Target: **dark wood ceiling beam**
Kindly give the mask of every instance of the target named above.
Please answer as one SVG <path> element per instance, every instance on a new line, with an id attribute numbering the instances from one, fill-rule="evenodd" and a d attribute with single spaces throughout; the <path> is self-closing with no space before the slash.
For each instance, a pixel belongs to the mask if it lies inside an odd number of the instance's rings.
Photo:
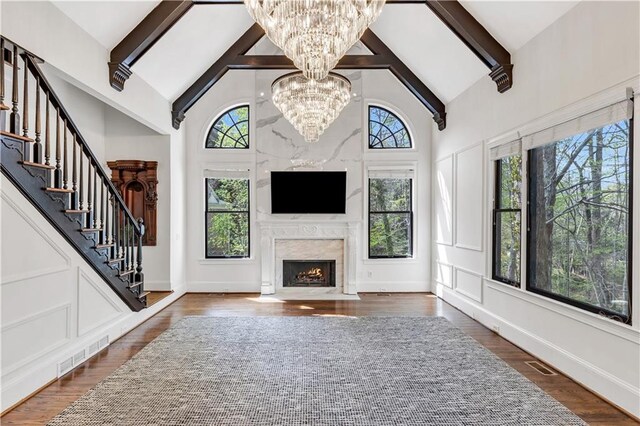
<path id="1" fill-rule="evenodd" d="M 172 106 L 172 123 L 174 128 L 178 129 L 185 116 L 186 111 L 192 107 L 205 93 L 225 75 L 230 68 L 230 63 L 239 56 L 244 54 L 264 36 L 264 30 L 256 23 L 251 26 L 230 48 L 175 101 Z"/>
<path id="2" fill-rule="evenodd" d="M 489 75 L 497 85 L 498 91 L 502 93 L 511 88 L 513 84 L 511 54 L 456 0 L 429 0 L 425 3 L 433 13 L 491 70 Z"/>
<path id="3" fill-rule="evenodd" d="M 293 62 L 287 57 L 283 55 L 241 55 L 229 61 L 228 66 L 230 69 L 273 70 L 278 70 L 295 69 Z M 335 69 L 386 69 L 390 68 L 390 61 L 386 58 L 380 55 L 349 55 L 342 57 Z"/>
<path id="4" fill-rule="evenodd" d="M 389 69 L 407 89 L 417 97 L 420 101 L 433 115 L 433 119 L 437 123 L 439 130 L 443 130 L 446 126 L 446 112 L 444 103 L 406 66 L 380 38 L 376 36 L 371 29 L 367 29 L 361 38 L 361 42 L 373 53 L 386 58 L 390 64 Z"/>
<path id="5" fill-rule="evenodd" d="M 163 0 L 111 51 L 109 65 L 109 78 L 111 86 L 118 91 L 122 91 L 125 83 L 132 73 L 131 66 L 138 60 L 194 5 L 193 0 Z"/>

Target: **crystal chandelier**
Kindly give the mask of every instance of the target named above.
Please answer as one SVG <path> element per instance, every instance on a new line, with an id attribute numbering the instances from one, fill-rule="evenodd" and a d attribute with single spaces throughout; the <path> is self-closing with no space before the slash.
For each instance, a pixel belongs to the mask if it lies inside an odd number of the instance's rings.
<path id="1" fill-rule="evenodd" d="M 325 78 L 336 65 L 340 59 L 360 38 L 369 25 L 378 17 L 386 0 L 243 0 L 253 19 L 264 29 L 267 36 L 293 61 L 295 66 L 308 78 L 318 80 Z"/>
<path id="2" fill-rule="evenodd" d="M 272 85 L 273 102 L 286 118 L 308 142 L 317 142 L 320 136 L 324 131 L 337 117 L 350 100 L 351 84 L 347 78 L 334 73 L 330 73 L 322 80 L 311 80 L 306 78 L 303 73 L 298 71 L 283 76 L 274 81 Z"/>

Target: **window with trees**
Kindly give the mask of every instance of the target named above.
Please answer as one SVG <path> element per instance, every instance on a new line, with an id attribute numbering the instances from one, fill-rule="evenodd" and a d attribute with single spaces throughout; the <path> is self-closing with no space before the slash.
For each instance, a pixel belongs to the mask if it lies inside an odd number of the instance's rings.
<path id="1" fill-rule="evenodd" d="M 518 287 L 520 283 L 521 255 L 521 193 L 522 171 L 522 153 L 518 153 L 495 160 L 495 186 L 493 224 L 493 279 Z"/>
<path id="2" fill-rule="evenodd" d="M 376 106 L 369 106 L 369 149 L 400 148 L 412 148 L 412 142 L 406 126 L 396 115 L 386 109 Z"/>
<path id="3" fill-rule="evenodd" d="M 632 156 L 631 119 L 622 118 L 604 125 L 585 127 L 591 130 L 569 133 L 561 129 L 546 136 L 547 144 L 533 143 L 534 147 L 529 152 L 528 270 L 527 283 L 528 290 L 625 322 L 630 322 L 631 281 L 630 276 L 631 236 L 631 160 Z"/>
<path id="4" fill-rule="evenodd" d="M 369 177 L 369 258 L 407 258 L 413 256 L 413 186 L 412 171 L 396 172 L 375 172 L 371 171 Z"/>
<path id="5" fill-rule="evenodd" d="M 206 140 L 205 147 L 211 148 L 245 149 L 249 148 L 249 106 L 246 105 L 233 108 L 222 113 L 215 121 L 208 133 Z"/>
<path id="6" fill-rule="evenodd" d="M 206 258 L 242 258 L 249 257 L 249 179 L 243 178 L 205 178 L 206 232 Z"/>

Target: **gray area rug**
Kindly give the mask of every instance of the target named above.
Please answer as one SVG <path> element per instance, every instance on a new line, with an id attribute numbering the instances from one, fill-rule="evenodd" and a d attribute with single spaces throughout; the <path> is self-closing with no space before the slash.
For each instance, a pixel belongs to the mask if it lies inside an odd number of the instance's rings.
<path id="1" fill-rule="evenodd" d="M 51 421 L 50 425 L 375 425 L 584 425 L 579 418 L 470 337 L 441 317 L 419 318 L 261 317 L 257 318 L 224 318 L 188 317 L 177 323 L 140 351 L 137 355 Z"/>

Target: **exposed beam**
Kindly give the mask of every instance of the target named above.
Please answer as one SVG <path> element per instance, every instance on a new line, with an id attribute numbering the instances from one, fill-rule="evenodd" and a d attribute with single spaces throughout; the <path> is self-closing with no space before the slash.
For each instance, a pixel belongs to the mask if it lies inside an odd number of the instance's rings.
<path id="1" fill-rule="evenodd" d="M 129 78 L 132 72 L 130 67 L 138 60 L 194 5 L 193 0 L 163 0 L 111 51 L 108 65 L 110 85 L 119 92 L 123 90 L 125 81 Z"/>
<path id="2" fill-rule="evenodd" d="M 513 83 L 511 58 L 510 53 L 456 0 L 430 0 L 425 3 L 438 17 L 491 71 L 489 75 L 497 85 L 498 91 L 502 93 L 511 88 Z"/>
<path id="3" fill-rule="evenodd" d="M 384 42 L 374 34 L 372 30 L 367 29 L 360 40 L 372 53 L 385 57 L 389 62 L 389 69 L 420 101 L 433 115 L 433 119 L 437 123 L 439 130 L 443 130 L 446 126 L 446 113 L 444 104 L 393 52 Z"/>
<path id="4" fill-rule="evenodd" d="M 190 108 L 215 84 L 223 77 L 230 68 L 229 64 L 239 56 L 244 54 L 264 36 L 264 30 L 256 23 L 251 26 L 229 49 L 176 100 L 172 106 L 172 123 L 174 128 L 178 129 L 185 116 L 186 111 Z"/>

